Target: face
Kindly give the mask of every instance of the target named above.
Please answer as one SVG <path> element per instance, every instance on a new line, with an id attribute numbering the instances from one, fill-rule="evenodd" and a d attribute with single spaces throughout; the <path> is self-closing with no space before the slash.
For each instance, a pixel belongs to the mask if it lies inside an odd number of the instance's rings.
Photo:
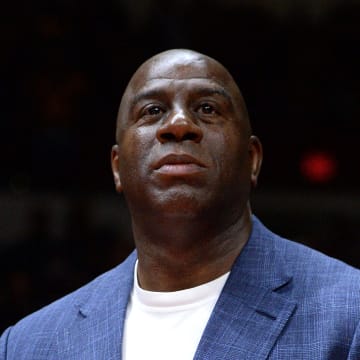
<path id="1" fill-rule="evenodd" d="M 239 90 L 228 72 L 219 63 L 198 53 L 181 50 L 173 50 L 154 57 L 140 67 L 131 80 L 121 102 L 118 119 L 117 140 L 118 144 L 112 149 L 112 164 L 117 192 L 124 192 L 131 214 L 150 214 L 159 212 L 164 216 L 178 216 L 187 217 L 219 215 L 219 211 L 235 213 L 241 212 L 248 200 L 251 184 L 255 184 L 261 163 L 261 146 L 257 139 L 251 136 L 249 123 L 245 106 Z"/>

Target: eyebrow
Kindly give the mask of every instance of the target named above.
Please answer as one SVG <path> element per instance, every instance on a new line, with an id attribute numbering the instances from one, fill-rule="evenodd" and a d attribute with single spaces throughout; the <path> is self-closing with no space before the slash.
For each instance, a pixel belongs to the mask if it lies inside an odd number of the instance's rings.
<path id="1" fill-rule="evenodd" d="M 193 92 L 201 96 L 206 96 L 219 95 L 225 98 L 231 103 L 233 103 L 232 97 L 230 95 L 224 88 L 220 87 L 216 86 L 218 87 L 204 87 L 194 88 Z M 165 90 L 163 89 L 148 89 L 150 90 L 141 91 L 136 94 L 133 98 L 131 102 L 131 106 L 133 106 L 143 99 L 158 98 L 162 96 L 164 96 Z"/>
<path id="2" fill-rule="evenodd" d="M 144 99 L 155 98 L 157 98 L 163 95 L 164 93 L 164 91 L 159 89 L 150 89 L 152 90 L 147 90 L 138 92 L 133 98 L 131 102 L 131 104 L 132 106 Z"/>
<path id="3" fill-rule="evenodd" d="M 194 91 L 198 94 L 202 96 L 206 96 L 219 95 L 225 98 L 232 103 L 232 99 L 230 95 L 224 88 L 220 87 L 213 88 L 209 87 L 202 87 L 204 88 L 199 88 Z"/>

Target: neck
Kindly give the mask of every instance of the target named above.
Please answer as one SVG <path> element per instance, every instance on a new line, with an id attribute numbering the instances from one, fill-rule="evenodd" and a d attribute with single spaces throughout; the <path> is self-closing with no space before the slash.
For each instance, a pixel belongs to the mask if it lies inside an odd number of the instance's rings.
<path id="1" fill-rule="evenodd" d="M 244 211 L 230 222 L 220 225 L 219 217 L 205 220 L 190 218 L 167 218 L 163 216 L 148 218 L 144 222 L 133 218 L 133 231 L 138 254 L 138 278 L 140 286 L 144 289 L 154 291 L 174 291 L 194 287 L 212 280 L 224 274 L 230 270 L 236 258 L 249 238 L 251 227 L 250 209 L 248 205 Z"/>

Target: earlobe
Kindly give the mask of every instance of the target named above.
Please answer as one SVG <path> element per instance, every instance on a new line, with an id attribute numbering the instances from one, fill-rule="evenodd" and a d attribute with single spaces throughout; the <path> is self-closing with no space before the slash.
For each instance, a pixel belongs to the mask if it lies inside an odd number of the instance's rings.
<path id="1" fill-rule="evenodd" d="M 257 184 L 257 180 L 261 169 L 261 167 L 263 156 L 262 145 L 259 139 L 255 136 L 251 136 L 249 142 L 249 151 L 251 166 L 251 182 L 252 188 L 255 188 Z"/>
<path id="2" fill-rule="evenodd" d="M 114 178 L 115 188 L 118 193 L 121 193 L 123 190 L 121 182 L 119 167 L 119 149 L 118 145 L 113 145 L 111 152 L 111 163 L 113 176 Z"/>

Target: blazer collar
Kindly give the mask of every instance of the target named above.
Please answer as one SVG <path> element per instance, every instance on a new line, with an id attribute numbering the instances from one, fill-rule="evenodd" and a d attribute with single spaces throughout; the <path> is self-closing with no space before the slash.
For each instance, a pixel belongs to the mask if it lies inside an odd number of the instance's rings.
<path id="1" fill-rule="evenodd" d="M 287 268 L 285 257 L 285 245 L 272 233 L 263 226 L 257 218 L 253 216 L 253 229 L 249 240 L 236 261 L 210 318 L 199 345 L 194 359 L 252 359 L 257 360 L 266 359 L 280 333 L 296 308 L 296 304 L 290 295 L 292 277 Z"/>

